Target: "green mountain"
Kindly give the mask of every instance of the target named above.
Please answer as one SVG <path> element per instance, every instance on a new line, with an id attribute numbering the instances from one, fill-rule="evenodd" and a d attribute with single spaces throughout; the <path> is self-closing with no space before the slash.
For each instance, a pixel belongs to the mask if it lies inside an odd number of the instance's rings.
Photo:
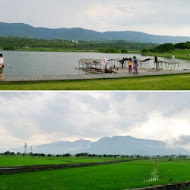
<path id="1" fill-rule="evenodd" d="M 58 29 L 40 28 L 38 27 L 36 28 L 26 24 L 20 23 L 4 23 L 0 22 L 0 37 L 8 36 L 15 37 L 24 37 L 28 38 L 45 39 L 50 39 L 48 40 L 54 39 L 73 40 L 94 41 L 102 41 L 119 40 L 123 40 L 135 42 L 148 43 L 160 43 L 158 44 L 167 43 L 174 43 L 185 42 L 190 41 L 190 37 L 172 36 L 165 36 L 153 35 L 140 32 L 127 31 L 117 32 L 114 31 L 110 32 L 98 32 L 90 30 L 88 30 L 80 28 L 62 28 Z"/>

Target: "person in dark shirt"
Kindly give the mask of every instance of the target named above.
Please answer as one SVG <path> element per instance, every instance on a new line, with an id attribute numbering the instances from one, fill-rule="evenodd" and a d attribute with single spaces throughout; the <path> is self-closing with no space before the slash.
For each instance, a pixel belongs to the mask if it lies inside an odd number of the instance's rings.
<path id="1" fill-rule="evenodd" d="M 138 64 L 137 59 L 134 55 L 133 60 L 133 62 L 134 74 L 138 74 Z"/>

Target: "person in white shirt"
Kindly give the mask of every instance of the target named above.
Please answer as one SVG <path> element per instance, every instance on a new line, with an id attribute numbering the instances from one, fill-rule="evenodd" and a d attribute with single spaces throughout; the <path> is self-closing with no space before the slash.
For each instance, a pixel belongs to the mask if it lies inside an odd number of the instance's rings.
<path id="1" fill-rule="evenodd" d="M 2 54 L 0 54 L 0 79 L 3 79 L 3 68 L 6 66 L 5 63 L 4 59 Z"/>
<path id="2" fill-rule="evenodd" d="M 103 71 L 105 73 L 106 73 L 107 67 L 108 62 L 107 59 L 103 58 L 105 59 L 102 59 Z"/>
<path id="3" fill-rule="evenodd" d="M 174 61 L 175 63 L 176 57 L 173 53 L 172 57 L 172 61 Z"/>

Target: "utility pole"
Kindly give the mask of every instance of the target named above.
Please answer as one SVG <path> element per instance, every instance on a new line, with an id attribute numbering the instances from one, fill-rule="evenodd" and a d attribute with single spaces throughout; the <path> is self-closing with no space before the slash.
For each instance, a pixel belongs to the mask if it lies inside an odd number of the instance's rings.
<path id="1" fill-rule="evenodd" d="M 27 150 L 27 143 L 25 143 L 24 148 L 24 154 L 26 154 Z"/>
<path id="2" fill-rule="evenodd" d="M 30 153 L 32 153 L 33 147 L 32 145 L 31 148 Z"/>

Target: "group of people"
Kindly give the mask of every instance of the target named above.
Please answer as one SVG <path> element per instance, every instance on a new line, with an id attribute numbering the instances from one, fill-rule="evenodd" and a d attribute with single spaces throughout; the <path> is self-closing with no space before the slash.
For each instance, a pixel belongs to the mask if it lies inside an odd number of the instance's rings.
<path id="1" fill-rule="evenodd" d="M 3 69 L 4 69 L 6 65 L 2 54 L 0 54 L 0 80 L 4 79 L 3 78 Z"/>
<path id="2" fill-rule="evenodd" d="M 124 65 L 127 61 L 128 67 L 129 74 L 138 74 L 138 61 L 136 57 L 135 56 L 132 58 L 123 58 L 120 62 L 120 63 L 122 66 L 123 69 L 124 67 Z M 107 59 L 102 59 L 102 63 L 104 67 L 103 67 L 105 71 L 106 74 L 108 62 Z M 116 68 L 115 64 L 113 68 L 111 67 L 110 66 L 110 71 L 112 71 L 112 69 L 117 69 L 117 70 L 120 68 Z"/>
<path id="3" fill-rule="evenodd" d="M 131 57 L 128 62 L 128 66 L 129 74 L 132 74 L 132 68 L 134 70 L 133 74 L 138 74 L 138 62 L 136 57 L 134 55 L 133 60 Z"/>

